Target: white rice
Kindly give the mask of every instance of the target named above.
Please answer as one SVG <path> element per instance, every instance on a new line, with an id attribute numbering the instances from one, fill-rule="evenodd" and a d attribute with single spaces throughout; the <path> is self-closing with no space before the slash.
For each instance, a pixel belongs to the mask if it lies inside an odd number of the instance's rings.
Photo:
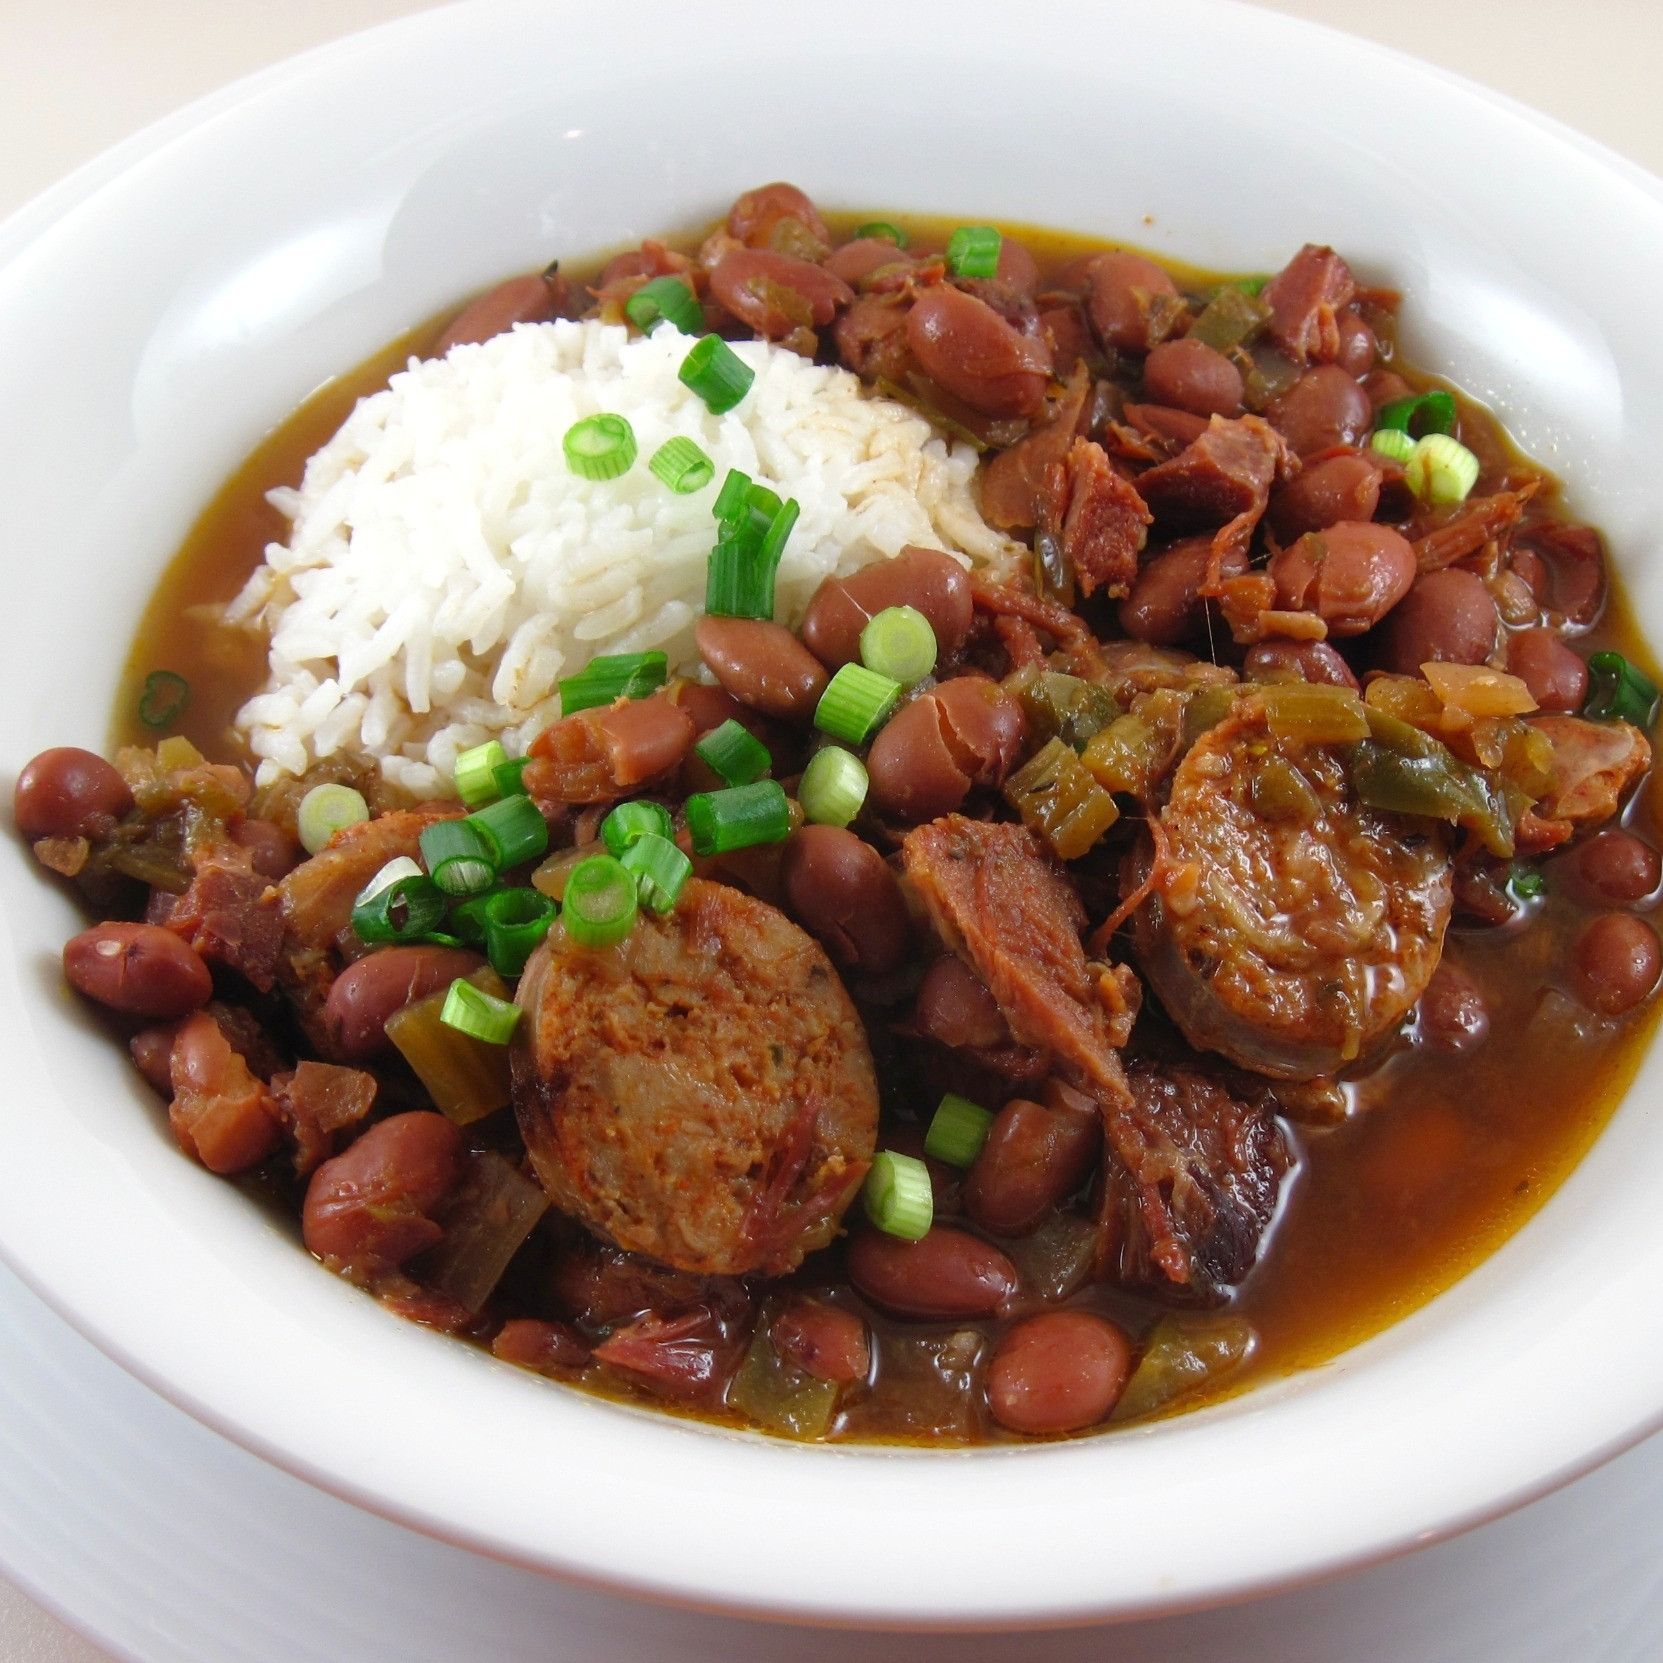
<path id="1" fill-rule="evenodd" d="M 676 377 L 691 340 L 668 326 L 635 340 L 621 326 L 564 322 L 520 326 L 482 345 L 456 346 L 444 360 L 414 362 L 382 392 L 361 401 L 337 434 L 309 460 L 301 487 L 270 494 L 293 524 L 227 611 L 228 621 L 269 632 L 269 681 L 237 715 L 266 783 L 331 757 L 378 763 L 389 783 L 421 796 L 449 791 L 456 754 L 495 736 L 515 755 L 559 713 L 557 683 L 598 654 L 664 649 L 673 672 L 697 670 L 693 633 L 715 529 L 710 508 L 728 468 L 738 468 L 802 507 L 778 572 L 777 617 L 794 624 L 820 580 L 924 543 L 985 563 L 1008 559 L 1014 546 L 983 523 L 970 490 L 977 460 L 970 446 L 947 443 L 904 405 L 865 395 L 856 377 L 759 342 L 735 346 L 757 376 L 737 408 L 717 418 Z M 573 422 L 602 410 L 626 415 L 638 439 L 640 458 L 623 478 L 593 484 L 566 466 L 561 441 Z M 692 437 L 717 464 L 712 484 L 678 497 L 649 472 L 647 460 L 673 435 Z"/>

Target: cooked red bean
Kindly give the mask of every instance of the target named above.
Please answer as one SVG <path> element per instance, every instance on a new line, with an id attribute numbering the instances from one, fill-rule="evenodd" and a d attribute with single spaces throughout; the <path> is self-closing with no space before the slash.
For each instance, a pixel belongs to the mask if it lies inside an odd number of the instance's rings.
<path id="1" fill-rule="evenodd" d="M 964 1185 L 964 1207 L 974 1223 L 993 1234 L 1012 1236 L 1027 1234 L 1077 1188 L 1097 1158 L 1102 1137 L 1098 1115 L 1017 1098 L 1001 1107 Z"/>
<path id="2" fill-rule="evenodd" d="M 1418 1004 L 1418 1038 L 1422 1044 L 1444 1052 L 1461 1053 L 1474 1049 L 1485 1041 L 1489 1031 L 1489 1012 L 1482 992 L 1473 979 L 1446 957 L 1440 962 Z"/>
<path id="3" fill-rule="evenodd" d="M 1628 902 L 1641 900 L 1655 892 L 1663 878 L 1663 859 L 1657 850 L 1629 832 L 1618 828 L 1607 828 L 1589 839 L 1577 852 L 1577 870 L 1585 882 L 1610 900 Z"/>
<path id="4" fill-rule="evenodd" d="M 950 1227 L 936 1226 L 920 1241 L 912 1242 L 872 1229 L 860 1231 L 849 1241 L 847 1271 L 857 1290 L 882 1308 L 901 1316 L 934 1320 L 954 1320 L 993 1315 L 1018 1292 L 1020 1284 L 1015 1266 L 1002 1251 L 972 1235 Z"/>
<path id="5" fill-rule="evenodd" d="M 442 357 L 455 345 L 483 342 L 507 331 L 516 323 L 544 321 L 553 314 L 557 296 L 541 275 L 513 277 L 469 303 L 440 335 L 432 348 L 431 357 Z"/>
<path id="6" fill-rule="evenodd" d="M 1373 330 L 1352 308 L 1346 308 L 1337 315 L 1336 322 L 1339 339 L 1339 350 L 1335 359 L 1336 364 L 1352 377 L 1363 378 L 1373 369 L 1377 353 L 1377 342 Z"/>
<path id="7" fill-rule="evenodd" d="M 347 967 L 333 982 L 324 1007 L 324 1020 L 335 1054 L 349 1062 L 369 1061 L 386 1047 L 385 1022 L 408 1004 L 446 988 L 450 983 L 481 968 L 486 961 L 476 952 L 430 945 L 395 945 L 373 951 Z"/>
<path id="8" fill-rule="evenodd" d="M 696 622 L 695 639 L 698 651 L 723 688 L 744 704 L 767 715 L 790 720 L 810 720 L 828 681 L 826 672 L 814 655 L 784 626 L 765 620 L 723 617 L 705 614 Z"/>
<path id="9" fill-rule="evenodd" d="M 1182 540 L 1156 555 L 1144 565 L 1118 610 L 1121 628 L 1131 639 L 1157 646 L 1176 645 L 1199 633 L 1204 625 L 1203 606 L 1199 593 L 1211 560 L 1211 537 L 1198 537 Z M 1235 548 L 1225 555 L 1220 572 L 1227 576 L 1239 575 L 1247 570 L 1246 555 Z"/>
<path id="10" fill-rule="evenodd" d="M 506 1322 L 491 1343 L 493 1355 L 505 1362 L 560 1378 L 583 1366 L 589 1359 L 590 1347 L 577 1330 L 565 1323 L 523 1318 Z"/>
<path id="11" fill-rule="evenodd" d="M 1251 647 L 1243 660 L 1244 679 L 1265 682 L 1300 680 L 1313 684 L 1338 686 L 1358 690 L 1359 683 L 1347 662 L 1337 650 L 1326 642 L 1266 641 Z"/>
<path id="12" fill-rule="evenodd" d="M 45 837 L 70 838 L 91 834 L 103 823 L 119 819 L 133 807 L 133 796 L 123 777 L 107 760 L 78 747 L 55 747 L 38 754 L 21 771 L 14 792 L 14 815 L 19 832 L 30 841 Z"/>
<path id="13" fill-rule="evenodd" d="M 1458 568 L 1449 568 L 1421 575 L 1391 617 L 1382 635 L 1381 662 L 1384 668 L 1405 675 L 1418 675 L 1421 664 L 1436 661 L 1475 665 L 1486 662 L 1494 651 L 1499 624 L 1495 603 L 1478 575 Z"/>
<path id="14" fill-rule="evenodd" d="M 830 234 L 814 203 L 803 191 L 781 180 L 747 192 L 737 199 L 730 211 L 727 224 L 730 235 L 755 247 L 769 246 L 774 229 L 781 219 L 794 220 L 822 244 L 830 241 Z"/>
<path id="15" fill-rule="evenodd" d="M 872 743 L 867 760 L 871 807 L 880 814 L 912 825 L 935 819 L 960 807 L 971 788 L 973 779 L 947 740 L 942 705 L 932 695 L 923 695 L 909 702 L 882 728 Z"/>
<path id="16" fill-rule="evenodd" d="M 850 241 L 833 251 L 823 263 L 825 269 L 853 288 L 864 280 L 883 267 L 907 262 L 907 256 L 886 239 L 862 238 Z"/>
<path id="17" fill-rule="evenodd" d="M 1414 391 L 1403 377 L 1392 371 L 1377 369 L 1366 378 L 1365 387 L 1373 411 L 1378 411 L 1386 405 L 1410 396 Z"/>
<path id="18" fill-rule="evenodd" d="M 636 786 L 679 765 L 693 745 L 696 730 L 692 717 L 664 693 L 558 719 L 536 737 L 528 749 L 532 760 L 523 777 L 528 792 L 535 798 L 569 804 L 612 802 Z"/>
<path id="19" fill-rule="evenodd" d="M 830 670 L 858 660 L 860 634 L 872 617 L 889 607 L 910 606 L 922 613 L 932 626 L 941 656 L 955 652 L 970 631 L 974 612 L 969 578 L 963 566 L 941 550 L 908 545 L 895 558 L 869 565 L 845 579 L 824 579 L 809 602 L 801 628 L 803 643 Z"/>
<path id="20" fill-rule="evenodd" d="M 995 1419 L 1009 1430 L 1030 1434 L 1054 1434 L 1081 1430 L 1105 1418 L 1121 1395 L 1130 1371 L 1130 1347 L 1124 1332 L 1106 1319 L 1082 1310 L 1043 1313 L 1018 1324 L 1004 1337 L 989 1363 L 986 1387 L 989 1407 Z"/>
<path id="21" fill-rule="evenodd" d="M 374 1125 L 344 1152 L 319 1166 L 308 1185 L 303 1214 L 303 1237 L 310 1252 L 363 1275 L 393 1269 L 441 1239 L 442 1230 L 433 1217 L 461 1179 L 464 1146 L 461 1131 L 441 1114 L 419 1111 L 393 1116 Z"/>
<path id="22" fill-rule="evenodd" d="M 769 1335 L 778 1354 L 815 1378 L 842 1384 L 865 1379 L 870 1371 L 870 1343 L 865 1323 L 854 1312 L 814 1300 L 797 1298 L 774 1319 Z"/>
<path id="23" fill-rule="evenodd" d="M 1641 1003 L 1656 987 L 1663 964 L 1663 950 L 1651 925 L 1629 913 L 1606 914 L 1589 924 L 1575 943 L 1572 967 L 1577 993 L 1589 1007 L 1608 1015 L 1621 1015 Z"/>
<path id="24" fill-rule="evenodd" d="M 1381 472 L 1365 456 L 1339 454 L 1308 467 L 1272 496 L 1269 512 L 1272 529 L 1284 545 L 1309 532 L 1320 531 L 1342 521 L 1368 522 L 1374 518 L 1380 500 Z"/>
<path id="25" fill-rule="evenodd" d="M 1091 320 L 1100 340 L 1117 351 L 1134 354 L 1148 353 L 1151 345 L 1151 303 L 1177 301 L 1177 289 L 1171 277 L 1159 266 L 1142 256 L 1125 251 L 1113 251 L 1093 258 L 1088 267 L 1087 305 Z"/>
<path id="26" fill-rule="evenodd" d="M 1148 354 L 1143 373 L 1145 396 L 1155 404 L 1174 407 L 1202 417 L 1216 414 L 1232 418 L 1240 413 L 1244 385 L 1238 368 L 1220 352 L 1200 341 L 1185 338 L 1161 343 Z"/>
<path id="27" fill-rule="evenodd" d="M 1369 432 L 1373 414 L 1368 394 L 1346 371 L 1333 363 L 1308 369 L 1291 388 L 1271 403 L 1266 416 L 1301 457 L 1338 445 L 1358 445 Z"/>
<path id="28" fill-rule="evenodd" d="M 897 877 L 874 847 L 845 828 L 809 823 L 792 833 L 781 858 L 781 877 L 790 911 L 840 965 L 879 975 L 897 967 L 906 956 L 910 943 L 908 916 Z"/>
<path id="29" fill-rule="evenodd" d="M 273 1153 L 282 1141 L 282 1114 L 268 1086 L 253 1073 L 210 1012 L 196 1011 L 180 1023 L 170 1057 L 169 1124 L 184 1151 L 215 1173 L 227 1175 L 252 1169 Z"/>
<path id="30" fill-rule="evenodd" d="M 1587 693 L 1588 675 L 1586 662 L 1550 628 L 1530 628 L 1513 632 L 1508 641 L 1508 669 L 1522 679 L 1541 710 L 1573 713 L 1580 710 Z"/>
<path id="31" fill-rule="evenodd" d="M 117 1011 L 153 1018 L 179 1017 L 205 1004 L 213 993 L 212 976 L 203 960 L 190 945 L 169 930 L 152 924 L 105 922 L 75 936 L 63 948 L 63 963 L 68 982 L 82 994 Z"/>
<path id="32" fill-rule="evenodd" d="M 174 1043 L 178 1031 L 177 1024 L 169 1023 L 143 1029 L 129 1041 L 129 1050 L 136 1066 L 147 1082 L 165 1098 L 172 1097 L 171 1061 Z"/>
<path id="33" fill-rule="evenodd" d="M 303 851 L 284 829 L 272 821 L 258 818 L 248 818 L 231 827 L 231 841 L 248 852 L 254 871 L 258 874 L 276 881 L 287 875 L 303 857 Z"/>
<path id="34" fill-rule="evenodd" d="M 952 1049 L 967 1047 L 992 1048 L 1011 1043 L 1010 1030 L 994 996 L 978 976 L 954 954 L 948 952 L 934 961 L 921 982 L 915 1000 L 913 1022 L 919 1032 Z"/>
<path id="35" fill-rule="evenodd" d="M 1402 535 L 1388 526 L 1368 522 L 1342 522 L 1308 535 L 1276 553 L 1267 569 L 1276 584 L 1279 602 L 1288 609 L 1314 612 L 1326 622 L 1330 635 L 1343 637 L 1359 634 L 1376 625 L 1411 591 L 1416 571 L 1414 549 Z"/>
<path id="36" fill-rule="evenodd" d="M 831 323 L 840 309 L 855 300 L 853 289 L 834 273 L 809 261 L 766 249 L 743 248 L 732 250 L 721 259 L 710 274 L 710 291 L 734 317 L 769 339 L 781 339 L 797 329 L 823 327 Z"/>
<path id="37" fill-rule="evenodd" d="M 907 318 L 907 340 L 923 372 L 947 392 L 975 410 L 996 418 L 1033 416 L 1041 410 L 1052 367 L 1050 350 L 1043 340 L 1020 333 L 985 302 L 945 284 L 928 291 L 915 302 Z"/>
<path id="38" fill-rule="evenodd" d="M 979 785 L 999 785 L 1021 755 L 1027 732 L 1026 718 L 1018 700 L 986 675 L 973 674 L 951 678 L 937 685 L 932 695 L 943 712 L 943 735 L 959 763 Z"/>

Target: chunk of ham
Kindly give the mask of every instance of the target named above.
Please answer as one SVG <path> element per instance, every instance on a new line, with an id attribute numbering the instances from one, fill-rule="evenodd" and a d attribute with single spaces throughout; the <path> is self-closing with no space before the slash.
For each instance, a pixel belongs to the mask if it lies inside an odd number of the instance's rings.
<path id="1" fill-rule="evenodd" d="M 1084 595 L 1102 589 L 1113 598 L 1125 597 L 1138 574 L 1138 558 L 1153 517 L 1138 490 L 1114 470 L 1101 446 L 1076 437 L 1065 459 L 1049 466 L 1041 512 L 1041 530 L 1056 537 Z"/>
<path id="2" fill-rule="evenodd" d="M 196 856 L 193 882 L 169 907 L 164 925 L 187 941 L 206 960 L 235 970 L 261 992 L 269 991 L 276 979 L 283 948 L 283 924 L 275 892 L 266 878 L 253 870 L 248 851 L 226 843 L 203 851 Z"/>
<path id="3" fill-rule="evenodd" d="M 1286 469 L 1288 454 L 1284 441 L 1264 419 L 1252 415 L 1234 419 L 1212 416 L 1206 430 L 1177 455 L 1140 475 L 1136 486 L 1165 538 L 1227 527 L 1232 537 L 1244 540 L 1267 507 L 1271 487 L 1279 468 Z"/>
<path id="4" fill-rule="evenodd" d="M 181 1025 L 172 1048 L 170 1072 L 174 1097 L 168 1118 L 181 1147 L 210 1170 L 226 1176 L 259 1165 L 282 1141 L 282 1120 L 271 1090 L 252 1073 L 243 1057 L 235 1050 L 212 1015 L 205 1010 L 193 1013 Z"/>
<path id="5" fill-rule="evenodd" d="M 1644 733 L 1627 722 L 1594 722 L 1576 716 L 1552 714 L 1534 717 L 1528 724 L 1552 743 L 1551 786 L 1549 793 L 1521 816 L 1515 835 L 1520 853 L 1540 853 L 1568 841 L 1574 834 L 1613 818 L 1630 788 L 1649 768 L 1653 751 Z"/>
<path id="6" fill-rule="evenodd" d="M 1297 362 L 1331 362 L 1340 355 L 1341 341 L 1336 313 L 1356 295 L 1356 283 L 1348 266 L 1331 248 L 1307 243 L 1265 287 L 1260 297 L 1271 313 L 1266 332 Z"/>

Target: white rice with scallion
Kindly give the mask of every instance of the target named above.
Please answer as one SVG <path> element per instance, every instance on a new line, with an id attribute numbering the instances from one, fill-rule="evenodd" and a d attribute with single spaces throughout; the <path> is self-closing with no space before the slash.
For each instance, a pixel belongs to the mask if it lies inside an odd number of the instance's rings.
<path id="1" fill-rule="evenodd" d="M 692 341 L 666 324 L 644 339 L 613 325 L 565 322 L 534 325 L 412 365 L 356 408 L 337 434 L 309 460 L 301 487 L 271 494 L 292 525 L 228 610 L 227 621 L 269 633 L 269 681 L 237 715 L 266 784 L 331 758 L 378 764 L 389 783 L 419 796 L 448 792 L 457 754 L 495 737 L 515 756 L 560 713 L 557 684 L 600 654 L 665 650 L 672 674 L 698 671 L 693 635 L 715 530 L 711 507 L 729 468 L 736 468 L 801 506 L 778 572 L 776 617 L 794 625 L 818 583 L 918 544 L 942 547 L 977 563 L 1003 563 L 1016 547 L 981 521 L 972 492 L 975 451 L 937 436 L 926 421 L 899 403 L 865 395 L 856 376 L 757 341 L 734 346 L 757 378 L 736 409 L 717 417 L 676 376 Z M 627 417 L 640 447 L 637 461 L 623 477 L 592 483 L 569 470 L 561 442 L 575 421 L 604 410 Z M 649 471 L 648 459 L 675 434 L 693 439 L 716 463 L 711 484 L 678 496 Z"/>

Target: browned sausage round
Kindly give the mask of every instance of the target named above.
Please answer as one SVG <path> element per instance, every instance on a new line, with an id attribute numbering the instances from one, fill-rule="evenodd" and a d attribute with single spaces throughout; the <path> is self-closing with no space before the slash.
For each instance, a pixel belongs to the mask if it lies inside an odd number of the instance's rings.
<path id="1" fill-rule="evenodd" d="M 1438 966 L 1419 1002 L 1417 1036 L 1421 1044 L 1446 1052 L 1461 1053 L 1474 1049 L 1483 1043 L 1489 1032 L 1489 1015 L 1482 991 L 1467 974 L 1446 958 Z"/>
<path id="2" fill-rule="evenodd" d="M 740 248 L 727 253 L 710 273 L 711 293 L 732 315 L 768 339 L 781 339 L 799 328 L 830 325 L 840 309 L 854 301 L 854 293 L 847 283 L 821 265 L 766 249 Z"/>
<path id="3" fill-rule="evenodd" d="M 1663 966 L 1663 949 L 1652 926 L 1629 913 L 1606 914 L 1589 924 L 1575 943 L 1572 966 L 1575 989 L 1586 1005 L 1607 1015 L 1621 1015 L 1643 1002 L 1656 986 Z"/>
<path id="4" fill-rule="evenodd" d="M 985 302 L 948 285 L 929 290 L 915 302 L 907 318 L 907 340 L 920 366 L 938 385 L 979 412 L 998 418 L 1033 416 L 1041 409 L 1052 368 L 1049 347 L 1041 340 L 1021 334 Z"/>
<path id="5" fill-rule="evenodd" d="M 1312 368 L 1270 405 L 1266 415 L 1298 455 L 1305 456 L 1336 445 L 1357 445 L 1368 433 L 1374 416 L 1368 395 L 1356 381 L 1339 365 L 1329 364 Z"/>
<path id="6" fill-rule="evenodd" d="M 1587 693 L 1588 673 L 1585 661 L 1550 628 L 1529 628 L 1512 633 L 1508 641 L 1508 669 L 1523 680 L 1541 710 L 1569 713 L 1579 712 Z"/>
<path id="7" fill-rule="evenodd" d="M 390 1017 L 410 1003 L 437 992 L 482 967 L 486 961 L 474 952 L 431 945 L 392 946 L 375 951 L 349 965 L 332 984 L 324 1008 L 324 1020 L 335 1054 L 349 1062 L 368 1061 L 387 1045 L 385 1026 Z"/>
<path id="8" fill-rule="evenodd" d="M 1019 1289 L 1019 1277 L 1011 1260 L 999 1249 L 963 1231 L 937 1225 L 915 1243 L 875 1230 L 862 1230 L 849 1241 L 847 1271 L 856 1288 L 872 1302 L 896 1314 L 921 1319 L 952 1320 L 994 1315 Z"/>
<path id="9" fill-rule="evenodd" d="M 942 658 L 954 653 L 968 634 L 974 617 L 970 580 L 963 566 L 944 551 L 909 545 L 891 560 L 874 563 L 845 578 L 828 578 L 818 586 L 805 612 L 800 632 L 805 646 L 830 670 L 859 659 L 861 633 L 872 617 L 889 607 L 912 606 L 929 620 Z"/>
<path id="10" fill-rule="evenodd" d="M 1009 1026 L 994 997 L 978 976 L 954 954 L 948 953 L 934 961 L 921 982 L 915 1000 L 913 1022 L 919 1032 L 950 1048 L 974 1047 L 989 1048 L 1010 1044 Z"/>
<path id="11" fill-rule="evenodd" d="M 149 924 L 106 922 L 74 936 L 62 949 L 66 979 L 82 994 L 117 1011 L 154 1018 L 179 1017 L 205 1004 L 213 993 L 212 974 L 193 947 L 165 928 Z"/>
<path id="12" fill-rule="evenodd" d="M 1615 901 L 1631 902 L 1641 900 L 1652 894 L 1663 879 L 1663 861 L 1657 850 L 1626 830 L 1607 827 L 1581 846 L 1577 856 L 1577 869 L 1583 880 L 1605 897 Z"/>
<path id="13" fill-rule="evenodd" d="M 845 828 L 809 823 L 799 828 L 788 840 L 781 860 L 781 876 L 787 900 L 795 916 L 841 966 L 880 975 L 897 967 L 906 956 L 910 942 L 907 911 L 896 876 L 875 848 Z"/>
<path id="14" fill-rule="evenodd" d="M 750 708 L 781 719 L 810 720 L 829 679 L 820 663 L 785 626 L 769 621 L 703 614 L 696 623 L 695 638 L 698 651 L 723 688 Z"/>
<path id="15" fill-rule="evenodd" d="M 933 695 L 923 695 L 909 702 L 883 727 L 873 741 L 867 759 L 871 805 L 879 813 L 912 825 L 936 818 L 959 808 L 972 787 L 972 777 L 948 743 L 942 706 Z"/>
<path id="16" fill-rule="evenodd" d="M 1265 641 L 1250 648 L 1243 661 L 1243 675 L 1246 680 L 1271 683 L 1299 680 L 1314 684 L 1339 686 L 1357 690 L 1360 684 L 1343 656 L 1325 641 Z"/>
<path id="17" fill-rule="evenodd" d="M 1379 503 L 1381 479 L 1379 470 L 1363 455 L 1337 455 L 1310 466 L 1272 496 L 1269 512 L 1271 525 L 1279 541 L 1285 544 L 1308 532 L 1316 532 L 1342 521 L 1366 522 L 1373 519 Z"/>
<path id="18" fill-rule="evenodd" d="M 1238 368 L 1220 352 L 1200 341 L 1185 338 L 1161 343 L 1150 352 L 1143 371 L 1145 395 L 1152 403 L 1174 407 L 1199 416 L 1219 415 L 1232 418 L 1240 413 L 1244 385 Z"/>
<path id="19" fill-rule="evenodd" d="M 814 1300 L 798 1297 L 774 1319 L 769 1333 L 778 1354 L 815 1378 L 842 1384 L 866 1378 L 870 1370 L 870 1343 L 865 1323 L 854 1312 Z"/>
<path id="20" fill-rule="evenodd" d="M 1184 539 L 1152 557 L 1142 568 L 1117 613 L 1123 632 L 1134 640 L 1157 646 L 1174 646 L 1203 631 L 1205 620 L 1200 592 L 1212 555 L 1210 536 Z M 1247 556 L 1239 548 L 1227 551 L 1221 563 L 1221 575 L 1237 576 L 1247 570 Z"/>
<path id="21" fill-rule="evenodd" d="M 1383 667 L 1402 675 L 1417 675 L 1423 663 L 1437 661 L 1465 664 L 1484 664 L 1494 650 L 1500 621 L 1494 603 L 1482 580 L 1476 574 L 1454 567 L 1420 576 L 1387 623 L 1382 639 L 1381 660 Z"/>
<path id="22" fill-rule="evenodd" d="M 1391 527 L 1367 522 L 1341 522 L 1319 533 L 1308 534 L 1274 555 L 1267 569 L 1276 584 L 1279 603 L 1290 610 L 1313 611 L 1325 621 L 1331 636 L 1343 637 L 1360 634 L 1376 624 L 1409 593 L 1417 570 L 1413 546 Z"/>
<path id="23" fill-rule="evenodd" d="M 1151 347 L 1151 305 L 1158 301 L 1176 302 L 1178 292 L 1172 278 L 1159 266 L 1144 257 L 1127 251 L 1114 251 L 1094 257 L 1087 268 L 1087 302 L 1089 314 L 1100 340 L 1120 353 L 1143 354 Z"/>
<path id="24" fill-rule="evenodd" d="M 269 820 L 249 817 L 231 828 L 231 841 L 248 852 L 253 871 L 276 882 L 287 875 L 303 857 L 299 846 L 282 827 Z"/>
<path id="25" fill-rule="evenodd" d="M 1001 1108 L 963 1187 L 965 1209 L 974 1223 L 993 1234 L 1015 1236 L 1028 1233 L 1077 1188 L 1097 1156 L 1101 1140 L 1099 1116 L 1062 1106 L 1052 1107 L 1025 1099 L 1013 1099 Z"/>
<path id="26" fill-rule="evenodd" d="M 1090 1312 L 1070 1310 L 1044 1313 L 1018 1324 L 1002 1339 L 989 1364 L 986 1387 L 989 1407 L 995 1419 L 1009 1430 L 1034 1435 L 1079 1431 L 1104 1419 L 1121 1395 L 1130 1372 L 1130 1348 L 1126 1336 L 1115 1324 Z"/>
<path id="27" fill-rule="evenodd" d="M 14 815 L 19 832 L 30 841 L 44 837 L 71 838 L 90 834 L 103 822 L 118 820 L 133 807 L 133 796 L 122 775 L 109 763 L 94 753 L 75 747 L 56 747 L 38 754 L 21 771 L 14 792 Z"/>
<path id="28" fill-rule="evenodd" d="M 433 357 L 442 357 L 455 345 L 481 343 L 507 331 L 516 323 L 544 321 L 552 315 L 557 297 L 541 274 L 511 278 L 470 302 L 441 333 L 430 352 Z"/>

